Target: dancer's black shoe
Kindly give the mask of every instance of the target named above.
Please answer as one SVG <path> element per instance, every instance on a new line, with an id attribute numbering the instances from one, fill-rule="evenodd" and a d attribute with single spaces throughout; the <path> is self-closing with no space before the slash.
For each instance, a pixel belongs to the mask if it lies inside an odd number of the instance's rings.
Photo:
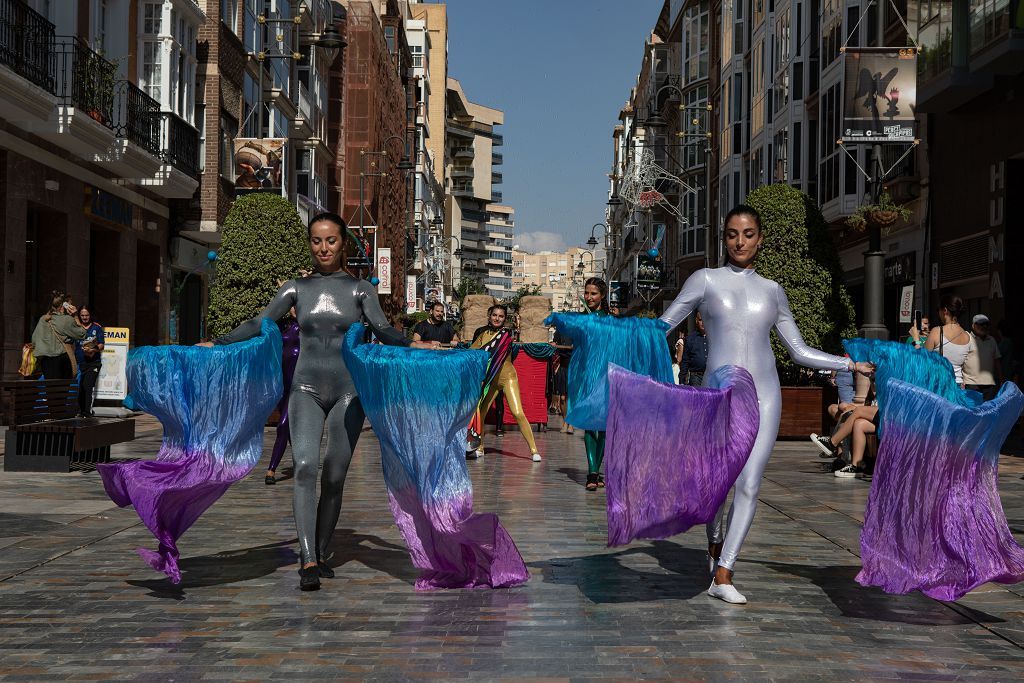
<path id="1" fill-rule="evenodd" d="M 270 475 L 266 475 L 265 478 L 265 484 L 268 485 L 274 485 L 276 484 L 276 480 L 274 476 Z"/>
<path id="2" fill-rule="evenodd" d="M 320 561 L 317 564 L 317 568 L 319 572 L 320 578 L 331 579 L 335 578 L 335 573 L 331 567 L 324 562 Z"/>
<path id="3" fill-rule="evenodd" d="M 598 487 L 599 475 L 596 473 L 588 473 L 586 482 L 585 487 L 587 491 L 596 491 Z"/>
<path id="4" fill-rule="evenodd" d="M 320 572 L 316 565 L 311 567 L 303 567 L 299 570 L 300 576 L 300 590 L 305 591 L 312 591 L 319 590 L 321 586 L 320 581 Z"/>

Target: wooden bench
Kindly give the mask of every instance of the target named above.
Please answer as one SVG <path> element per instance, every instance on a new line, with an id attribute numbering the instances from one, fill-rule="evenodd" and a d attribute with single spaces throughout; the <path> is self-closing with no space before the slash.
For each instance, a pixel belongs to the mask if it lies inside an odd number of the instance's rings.
<path id="1" fill-rule="evenodd" d="M 72 380 L 24 380 L 0 383 L 0 391 L 4 393 L 7 428 L 3 470 L 11 472 L 70 472 L 72 464 L 109 462 L 110 445 L 131 441 L 136 437 L 134 419 L 76 418 L 78 411 L 78 385 Z"/>

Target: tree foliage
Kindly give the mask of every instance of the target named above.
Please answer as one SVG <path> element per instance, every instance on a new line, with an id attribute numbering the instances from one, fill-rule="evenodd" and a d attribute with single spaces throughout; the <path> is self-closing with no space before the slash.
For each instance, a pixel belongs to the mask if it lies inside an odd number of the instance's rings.
<path id="1" fill-rule="evenodd" d="M 242 322 L 257 315 L 269 302 L 279 287 L 278 282 L 296 278 L 302 269 L 310 269 L 311 261 L 306 230 L 294 206 L 281 196 L 265 193 L 256 193 L 237 198 L 225 219 L 222 244 L 217 261 L 215 281 L 210 293 L 209 328 L 211 336 L 221 336 Z"/>
<path id="2" fill-rule="evenodd" d="M 748 195 L 746 202 L 761 214 L 764 242 L 757 261 L 757 270 L 764 277 L 778 282 L 786 293 L 797 325 L 807 345 L 833 353 L 842 354 L 841 339 L 856 335 L 854 308 L 842 280 L 842 271 L 837 250 L 820 210 L 807 194 L 782 183 L 758 188 Z M 799 384 L 801 373 L 773 332 L 772 344 L 782 384 Z"/>
<path id="3" fill-rule="evenodd" d="M 507 299 L 506 303 L 511 306 L 514 310 L 519 310 L 521 299 L 525 296 L 534 296 L 542 294 L 542 289 L 540 285 L 531 284 L 527 284 L 522 286 L 513 294 Z"/>
<path id="4" fill-rule="evenodd" d="M 486 288 L 480 281 L 472 277 L 462 276 L 455 288 L 455 295 L 461 302 L 467 295 L 478 294 L 487 294 Z"/>

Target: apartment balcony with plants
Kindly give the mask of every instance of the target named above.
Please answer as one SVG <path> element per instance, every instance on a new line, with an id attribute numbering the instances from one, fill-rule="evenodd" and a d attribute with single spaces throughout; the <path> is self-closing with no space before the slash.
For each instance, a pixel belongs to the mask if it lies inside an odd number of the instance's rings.
<path id="1" fill-rule="evenodd" d="M 86 161 L 96 163 L 114 175 L 148 187 L 164 197 L 191 197 L 198 184 L 199 132 L 181 119 L 176 111 L 194 111 L 194 65 L 180 94 L 170 81 L 170 71 L 161 71 L 166 52 L 150 47 L 158 40 L 191 42 L 181 66 L 195 50 L 195 28 L 205 17 L 192 0 L 176 0 L 193 12 L 195 23 L 181 22 L 193 30 L 162 36 L 164 13 L 170 23 L 170 9 L 157 2 L 141 3 L 139 18 L 139 52 L 129 51 L 126 37 L 94 24 L 91 42 L 77 35 L 61 35 L 56 24 L 21 0 L 0 0 L 0 88 L 6 93 L 0 100 L 0 118 Z M 128 61 L 134 53 L 140 61 L 138 85 L 128 79 Z M 51 6 L 50 12 L 66 22 L 67 18 Z M 117 22 L 118 17 L 104 15 L 104 21 Z"/>

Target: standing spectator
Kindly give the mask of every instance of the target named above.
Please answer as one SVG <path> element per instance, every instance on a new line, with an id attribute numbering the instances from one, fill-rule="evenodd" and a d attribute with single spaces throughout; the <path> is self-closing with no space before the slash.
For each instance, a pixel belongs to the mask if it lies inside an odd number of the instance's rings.
<path id="1" fill-rule="evenodd" d="M 34 347 L 34 354 L 45 379 L 49 380 L 62 379 L 72 379 L 74 375 L 70 353 L 74 353 L 70 346 L 74 341 L 84 339 L 87 332 L 73 316 L 77 311 L 66 294 L 54 290 L 49 309 L 39 320 L 32 334 L 31 341 Z"/>
<path id="2" fill-rule="evenodd" d="M 704 324 L 701 314 L 697 312 L 695 319 L 695 330 L 687 335 L 680 365 L 680 382 L 690 386 L 702 386 L 707 362 L 707 342 Z"/>
<path id="3" fill-rule="evenodd" d="M 567 392 L 568 370 L 573 350 L 572 340 L 555 331 L 554 339 L 552 345 L 556 350 L 555 359 L 557 366 L 555 370 L 552 389 L 556 413 L 562 417 L 563 424 L 560 430 L 562 433 L 573 434 L 574 430 L 573 426 L 567 423 L 565 419 L 567 412 Z"/>
<path id="4" fill-rule="evenodd" d="M 915 324 L 910 328 L 906 342 L 918 349 L 924 348 L 930 329 L 928 317 L 921 317 L 921 330 L 918 330 Z"/>
<path id="5" fill-rule="evenodd" d="M 962 328 L 958 320 L 963 311 L 963 300 L 958 296 L 947 294 L 940 299 L 939 318 L 942 324 L 938 327 L 931 329 L 925 347 L 930 351 L 937 351 L 952 364 L 956 383 L 962 388 L 964 387 L 963 370 L 964 363 L 973 343 L 971 335 Z"/>
<path id="6" fill-rule="evenodd" d="M 995 337 L 1001 360 L 1000 360 L 1002 375 L 1004 381 L 1016 381 L 1017 365 L 1016 359 L 1014 353 L 1014 347 L 1012 338 L 1005 333 L 1005 320 L 1001 320 L 996 326 L 996 330 L 993 336 Z"/>
<path id="7" fill-rule="evenodd" d="M 104 328 L 92 318 L 91 309 L 83 304 L 78 310 L 77 317 L 80 326 L 85 329 L 85 338 L 75 342 L 75 352 L 80 374 L 79 393 L 78 398 L 80 415 L 84 417 L 91 417 L 96 385 L 101 366 L 105 337 Z"/>
<path id="8" fill-rule="evenodd" d="M 685 376 L 681 374 L 681 369 L 682 358 L 685 347 L 685 338 L 686 334 L 685 330 L 680 329 L 677 335 L 677 339 L 675 342 L 673 352 L 673 370 L 676 384 L 685 384 Z"/>
<path id="9" fill-rule="evenodd" d="M 1001 355 L 996 341 L 989 333 L 989 318 L 983 314 L 977 314 L 972 321 L 972 332 L 973 342 L 963 368 L 963 373 L 965 388 L 982 393 L 986 402 L 995 398 L 999 386 L 1003 380 L 1002 368 L 1000 363 Z"/>
<path id="10" fill-rule="evenodd" d="M 413 332 L 413 342 L 430 342 L 436 349 L 444 345 L 456 344 L 460 341 L 458 335 L 451 323 L 445 320 L 446 310 L 443 302 L 435 301 L 429 304 L 429 316 L 427 320 L 422 321 L 415 326 Z"/>

